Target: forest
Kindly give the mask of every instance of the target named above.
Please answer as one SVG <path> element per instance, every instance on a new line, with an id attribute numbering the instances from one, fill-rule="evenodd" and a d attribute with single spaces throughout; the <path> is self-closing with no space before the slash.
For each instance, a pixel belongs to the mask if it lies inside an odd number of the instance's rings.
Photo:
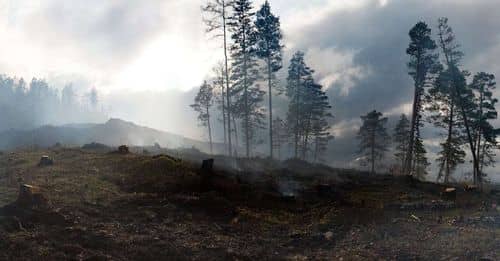
<path id="1" fill-rule="evenodd" d="M 209 144 L 213 143 L 213 124 L 222 124 L 224 144 L 228 156 L 254 157 L 253 149 L 258 145 L 267 146 L 267 156 L 272 159 L 296 158 L 313 162 L 328 162 L 326 150 L 335 143 L 331 130 L 334 125 L 334 102 L 327 95 L 324 87 L 315 80 L 314 69 L 305 64 L 307 53 L 297 50 L 288 63 L 288 68 L 284 68 L 283 53 L 287 50 L 283 43 L 283 35 L 279 17 L 274 14 L 268 0 L 256 11 L 251 0 L 214 0 L 202 7 L 207 33 L 220 43 L 224 59 L 215 66 L 211 77 L 202 84 L 191 107 L 197 112 L 200 125 L 206 128 Z M 438 167 L 437 181 L 447 183 L 454 179 L 453 172 L 460 166 L 470 162 L 471 178 L 474 184 L 480 184 L 486 179 L 488 167 L 494 166 L 499 128 L 494 127 L 492 122 L 497 119 L 496 103 L 498 102 L 493 93 L 496 87 L 495 75 L 485 72 L 472 73 L 462 67 L 463 53 L 447 18 L 438 18 L 435 28 L 422 21 L 416 23 L 409 31 L 409 43 L 406 51 L 408 74 L 414 82 L 412 108 L 408 115 L 403 112 L 394 130 L 387 130 L 388 119 L 375 109 L 360 117 L 362 123 L 358 133 L 360 163 L 375 174 L 377 162 L 391 161 L 390 167 L 377 171 L 411 175 L 423 180 L 428 176 L 430 162 L 426 153 L 425 138 L 420 133 L 426 123 L 437 130 L 441 139 L 437 160 Z M 283 115 L 273 115 L 273 98 L 284 94 L 288 103 L 287 113 Z M 286 78 L 278 78 L 279 70 L 287 70 Z"/>
<path id="2" fill-rule="evenodd" d="M 2 119 L 0 122 L 0 130 L 3 131 L 11 129 L 16 130 L 22 130 L 31 129 L 51 123 L 57 125 L 72 123 L 86 123 L 98 121 L 104 121 L 106 117 L 98 97 L 98 92 L 96 88 L 90 88 L 88 91 L 75 88 L 71 83 L 66 85 L 61 89 L 49 85 L 46 80 L 34 78 L 29 82 L 21 78 L 0 75 L 0 106 L 2 113 Z"/>

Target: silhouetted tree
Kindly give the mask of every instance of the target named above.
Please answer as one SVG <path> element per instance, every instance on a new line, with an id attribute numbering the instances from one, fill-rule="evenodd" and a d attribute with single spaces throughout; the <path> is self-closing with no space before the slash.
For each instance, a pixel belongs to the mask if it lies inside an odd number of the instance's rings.
<path id="1" fill-rule="evenodd" d="M 395 155 L 396 160 L 400 165 L 403 168 L 408 150 L 410 135 L 410 123 L 406 115 L 402 114 L 394 130 L 394 134 L 393 139 L 395 146 L 395 152 L 394 157 Z"/>
<path id="2" fill-rule="evenodd" d="M 451 75 L 448 70 L 441 70 L 432 87 L 429 89 L 427 97 L 428 110 L 430 114 L 429 119 L 436 127 L 446 130 L 445 140 L 440 143 L 441 150 L 438 154 L 437 162 L 439 163 L 439 168 L 437 180 L 442 180 L 446 183 L 448 183 L 453 172 L 459 164 L 463 163 L 466 154 L 462 147 L 465 141 L 463 130 L 464 129 L 463 120 L 458 112 L 458 100 L 452 86 Z"/>
<path id="3" fill-rule="evenodd" d="M 414 159 L 412 173 L 414 173 L 414 176 L 421 180 L 424 180 L 427 174 L 428 174 L 427 169 L 430 165 L 426 156 L 426 151 L 421 137 L 419 132 L 417 132 L 416 135 L 414 149 Z"/>
<path id="4" fill-rule="evenodd" d="M 497 140 L 498 129 L 495 129 L 490 122 L 497 119 L 498 115 L 495 106 L 498 101 L 497 99 L 493 97 L 493 90 L 496 89 L 495 75 L 481 72 L 474 75 L 470 88 L 476 93 L 475 98 L 476 110 L 468 117 L 472 119 L 474 132 L 474 137 L 476 152 L 478 159 L 480 172 L 482 176 L 481 178 L 484 178 L 483 168 L 485 167 L 494 165 L 495 161 L 495 154 L 494 150 L 498 148 Z"/>
<path id="5" fill-rule="evenodd" d="M 423 109 L 422 104 L 422 98 L 424 94 L 424 87 L 428 81 L 429 75 L 436 67 L 438 56 L 433 52 L 437 47 L 435 43 L 431 38 L 431 29 L 423 22 L 419 22 L 409 31 L 410 43 L 406 51 L 410 58 L 410 62 L 408 63 L 409 73 L 412 77 L 414 81 L 414 96 L 412 114 L 410 128 L 409 144 L 406 157 L 405 156 L 406 163 L 403 168 L 405 173 L 410 174 L 413 169 L 412 163 L 415 161 L 414 157 L 416 133 L 419 132 L 421 115 Z"/>
<path id="6" fill-rule="evenodd" d="M 213 92 L 213 88 L 210 84 L 205 81 L 201 86 L 194 100 L 194 104 L 190 105 L 198 114 L 198 119 L 201 126 L 207 127 L 208 131 L 209 140 L 211 153 L 213 153 L 212 134 L 211 130 L 210 115 L 210 109 L 213 104 L 214 100 Z"/>
<path id="7" fill-rule="evenodd" d="M 375 161 L 383 158 L 384 154 L 387 150 L 389 137 L 385 126 L 388 120 L 386 117 L 382 117 L 383 114 L 374 110 L 366 115 L 361 117 L 362 121 L 362 125 L 358 133 L 358 138 L 360 141 L 359 147 L 361 155 L 365 157 L 371 164 L 371 173 L 374 174 L 375 172 Z"/>
<path id="8" fill-rule="evenodd" d="M 226 108 L 225 112 L 227 113 L 227 131 L 229 135 L 227 135 L 228 147 L 228 155 L 232 156 L 231 119 L 231 103 L 230 78 L 228 56 L 228 24 L 230 14 L 230 10 L 233 4 L 233 0 L 210 0 L 202 9 L 205 15 L 204 21 L 207 26 L 207 33 L 214 33 L 216 37 L 221 37 L 223 40 L 224 64 L 224 74 L 226 90 L 224 91 L 226 95 Z"/>
<path id="9" fill-rule="evenodd" d="M 307 114 L 306 110 L 304 108 L 305 103 L 306 87 L 313 82 L 312 77 L 313 71 L 305 64 L 304 57 L 304 53 L 299 51 L 294 54 L 290 62 L 288 73 L 286 90 L 286 94 L 289 99 L 289 105 L 287 117 L 287 124 L 291 133 L 294 138 L 294 157 L 298 159 L 301 138 L 304 132 L 304 125 Z"/>
<path id="10" fill-rule="evenodd" d="M 231 28 L 233 44 L 231 45 L 232 65 L 232 73 L 231 77 L 233 85 L 232 84 L 231 93 L 236 99 L 231 109 L 233 114 L 241 119 L 241 122 L 246 153 L 246 157 L 250 157 L 252 147 L 256 141 L 258 129 L 264 128 L 264 111 L 261 105 L 263 100 L 264 92 L 254 83 L 258 80 L 259 74 L 256 52 L 256 47 L 257 35 L 253 18 L 252 6 L 250 0 L 235 0 L 233 4 L 233 11 L 228 24 Z"/>
<path id="11" fill-rule="evenodd" d="M 442 53 L 444 56 L 448 74 L 450 79 L 451 89 L 453 91 L 463 123 L 465 129 L 466 139 L 468 141 L 473 161 L 474 173 L 474 183 L 481 183 L 481 179 L 482 175 L 479 168 L 479 163 L 475 148 L 474 139 L 468 116 L 469 112 L 474 109 L 474 105 L 472 92 L 466 82 L 465 77 L 465 73 L 459 69 L 461 58 L 463 57 L 463 53 L 459 49 L 460 45 L 456 43 L 455 36 L 452 29 L 448 24 L 448 18 L 440 18 L 438 21 L 438 31 L 439 43 Z"/>
<path id="12" fill-rule="evenodd" d="M 273 114 L 272 97 L 273 93 L 272 90 L 276 85 L 276 78 L 275 73 L 282 68 L 282 50 L 283 46 L 281 42 L 282 38 L 280 27 L 280 19 L 271 13 L 271 9 L 268 1 L 266 0 L 259 11 L 256 14 L 255 26 L 257 31 L 257 55 L 265 61 L 265 69 L 268 87 L 269 111 L 269 135 L 270 157 L 272 160 L 273 156 L 273 121 L 272 112 Z"/>

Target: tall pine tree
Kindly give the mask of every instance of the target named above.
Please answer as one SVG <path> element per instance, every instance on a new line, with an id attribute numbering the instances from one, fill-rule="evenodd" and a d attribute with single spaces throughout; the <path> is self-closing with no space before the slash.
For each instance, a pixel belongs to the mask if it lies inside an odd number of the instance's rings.
<path id="1" fill-rule="evenodd" d="M 305 64 L 304 57 L 304 53 L 299 51 L 294 54 L 290 62 L 288 73 L 286 90 L 286 94 L 289 99 L 289 105 L 287 117 L 287 124 L 293 137 L 294 155 L 295 158 L 299 158 L 299 152 L 301 144 L 301 137 L 303 133 L 304 125 L 304 119 L 307 113 L 304 108 L 305 102 L 306 86 L 312 82 L 312 75 L 313 71 Z"/>
<path id="2" fill-rule="evenodd" d="M 412 114 L 410 128 L 409 144 L 407 154 L 405 158 L 404 173 L 411 174 L 413 169 L 415 146 L 417 138 L 416 135 L 419 131 L 421 123 L 422 105 L 422 100 L 424 93 L 424 87 L 428 82 L 429 76 L 436 67 L 438 56 L 433 52 L 437 47 L 435 42 L 431 38 L 431 29 L 423 22 L 419 22 L 409 31 L 410 43 L 406 51 L 410 58 L 410 62 L 408 63 L 409 73 L 414 81 L 414 96 Z"/>
<path id="3" fill-rule="evenodd" d="M 439 43 L 445 62 L 450 84 L 450 88 L 453 92 L 456 101 L 458 112 L 462 118 L 462 122 L 464 127 L 466 140 L 469 144 L 470 152 L 472 156 L 474 172 L 474 184 L 480 184 L 482 175 L 479 168 L 479 161 L 476 152 L 470 119 L 469 118 L 470 111 L 474 110 L 473 94 L 466 82 L 465 77 L 465 73 L 459 68 L 461 59 L 463 57 L 463 53 L 459 50 L 460 45 L 457 44 L 455 36 L 452 29 L 448 24 L 448 18 L 440 18 L 438 21 L 438 31 Z"/>
<path id="4" fill-rule="evenodd" d="M 282 50 L 283 46 L 281 42 L 282 38 L 280 27 L 280 19 L 271 13 L 271 9 L 268 1 L 266 0 L 259 11 L 257 12 L 256 17 L 255 25 L 257 32 L 257 56 L 264 60 L 266 77 L 267 77 L 268 91 L 269 107 L 268 111 L 269 117 L 269 135 L 270 157 L 272 160 L 273 156 L 273 119 L 272 112 L 273 114 L 272 98 L 273 94 L 272 90 L 276 85 L 276 78 L 275 73 L 282 68 Z"/>
<path id="5" fill-rule="evenodd" d="M 257 137 L 257 130 L 264 127 L 264 111 L 261 105 L 263 100 L 264 92 L 254 83 L 258 80 L 259 74 L 256 52 L 257 34 L 253 20 L 252 4 L 250 0 L 235 0 L 233 4 L 233 13 L 228 24 L 231 30 L 233 43 L 231 47 L 232 63 L 232 74 L 231 76 L 233 85 L 231 89 L 232 96 L 236 99 L 231 109 L 234 116 L 240 118 L 245 147 L 246 157 L 250 157 L 252 148 Z"/>

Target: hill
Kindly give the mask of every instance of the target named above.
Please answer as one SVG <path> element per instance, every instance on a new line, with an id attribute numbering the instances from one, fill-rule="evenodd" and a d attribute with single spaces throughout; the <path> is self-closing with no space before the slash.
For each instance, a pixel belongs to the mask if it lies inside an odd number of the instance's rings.
<path id="1" fill-rule="evenodd" d="M 103 124 L 75 124 L 60 126 L 45 126 L 32 130 L 9 130 L 0 133 L 0 149 L 6 150 L 15 148 L 36 146 L 43 147 L 50 147 L 57 143 L 68 145 L 75 145 L 79 146 L 94 142 L 105 144 L 109 146 L 117 146 L 125 144 L 139 146 L 151 146 L 157 143 L 163 147 L 174 148 L 188 148 L 195 147 L 203 151 L 208 151 L 209 145 L 205 142 L 187 138 L 182 136 L 137 125 L 131 122 L 124 121 L 119 119 L 111 119 Z M 220 144 L 215 144 L 215 150 L 223 148 Z"/>

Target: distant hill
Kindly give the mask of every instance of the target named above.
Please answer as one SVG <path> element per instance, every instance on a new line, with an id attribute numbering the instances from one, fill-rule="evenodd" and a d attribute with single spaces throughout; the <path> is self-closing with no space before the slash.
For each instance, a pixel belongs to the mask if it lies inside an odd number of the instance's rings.
<path id="1" fill-rule="evenodd" d="M 9 130 L 0 133 L 0 149 L 11 149 L 36 145 L 42 147 L 48 147 L 57 143 L 80 146 L 88 143 L 95 142 L 105 144 L 111 146 L 127 145 L 142 146 L 150 146 L 157 143 L 163 147 L 174 148 L 188 148 L 195 147 L 203 151 L 208 151 L 209 147 L 209 143 L 183 137 L 183 136 L 137 125 L 131 122 L 124 121 L 119 119 L 111 119 L 103 124 L 73 124 L 61 126 L 45 126 L 31 130 Z M 222 144 L 214 144 L 215 152 L 222 150 Z"/>

